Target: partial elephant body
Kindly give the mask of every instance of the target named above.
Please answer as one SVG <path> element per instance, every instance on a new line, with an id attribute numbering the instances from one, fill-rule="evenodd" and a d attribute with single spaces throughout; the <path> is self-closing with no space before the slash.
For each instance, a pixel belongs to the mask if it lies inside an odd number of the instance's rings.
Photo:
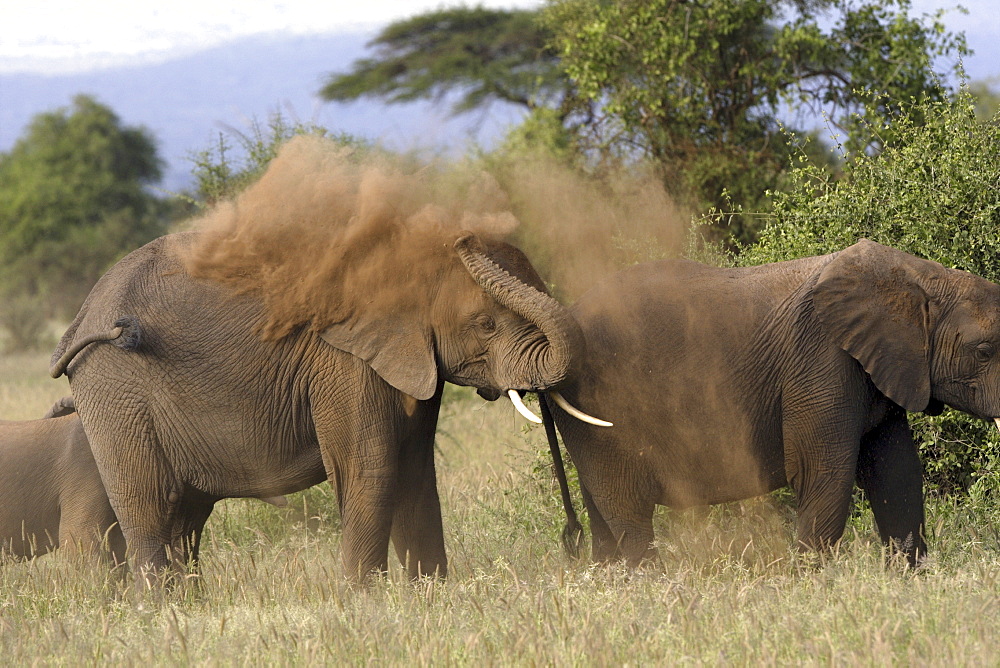
<path id="1" fill-rule="evenodd" d="M 903 410 L 935 410 L 943 402 L 988 419 L 1000 414 L 1000 368 L 989 351 L 1000 348 L 1000 288 L 984 280 L 865 241 L 841 253 L 743 269 L 718 269 L 683 260 L 648 263 L 625 270 L 586 293 L 572 309 L 583 330 L 588 353 L 579 374 L 561 388 L 563 395 L 585 410 L 592 409 L 616 424 L 613 429 L 599 429 L 571 419 L 553 405 L 553 413 L 579 472 L 594 535 L 594 558 L 624 557 L 634 563 L 653 556 L 652 512 L 656 503 L 676 507 L 735 501 L 790 485 L 798 497 L 798 537 L 801 547 L 822 548 L 841 538 L 856 480 L 869 496 L 882 538 L 905 551 L 913 562 L 924 550 L 921 468 Z"/>
<path id="2" fill-rule="evenodd" d="M 200 532 L 215 502 L 223 497 L 279 495 L 300 490 L 328 479 L 335 486 L 342 515 L 344 563 L 349 575 L 359 577 L 386 568 L 389 538 L 412 575 L 446 572 L 446 561 L 433 455 L 434 432 L 445 379 L 489 389 L 494 396 L 510 388 L 528 389 L 548 383 L 531 362 L 532 374 L 516 374 L 527 349 L 545 355 L 545 335 L 527 319 L 490 299 L 453 252 L 433 293 L 441 296 L 428 313 L 392 313 L 378 326 L 353 316 L 350 331 L 332 327 L 321 336 L 303 326 L 274 341 L 260 337 L 266 309 L 259 295 L 191 276 L 178 257 L 197 237 L 189 234 L 164 237 L 127 256 L 98 282 L 54 355 L 54 360 L 86 337 L 108 331 L 124 315 L 139 328 L 138 338 L 127 346 L 102 343 L 88 346 L 70 363 L 67 371 L 101 473 L 138 566 L 161 570 L 167 563 L 165 545 L 176 563 L 196 559 Z M 492 244 L 490 255 L 537 286 L 541 282 L 514 248 Z M 409 349 L 410 339 L 432 342 L 437 348 Z M 409 330 L 428 331 L 415 338 Z"/>
<path id="3" fill-rule="evenodd" d="M 115 563 L 125 563 L 125 542 L 105 491 L 80 419 L 70 412 L 57 417 L 26 421 L 0 421 L 0 553 L 26 558 L 44 554 L 59 547 L 100 554 Z"/>

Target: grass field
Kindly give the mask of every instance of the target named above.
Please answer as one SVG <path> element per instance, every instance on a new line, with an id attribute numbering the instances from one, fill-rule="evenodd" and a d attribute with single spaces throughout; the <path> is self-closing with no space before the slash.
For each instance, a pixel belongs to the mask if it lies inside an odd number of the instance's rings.
<path id="1" fill-rule="evenodd" d="M 128 579 L 58 554 L 23 563 L 0 562 L 0 651 L 7 665 L 153 664 L 158 665 L 519 665 L 838 664 L 996 665 L 1000 659 L 1000 516 L 995 500 L 928 502 L 930 556 L 927 567 L 916 575 L 886 564 L 868 512 L 858 510 L 838 551 L 822 561 L 797 556 L 792 549 L 792 509 L 771 498 L 686 513 L 660 512 L 655 520 L 664 570 L 629 571 L 568 561 L 560 549 L 561 511 L 540 428 L 528 430 L 507 402 L 488 404 L 463 391 L 450 392 L 438 433 L 439 479 L 451 573 L 449 580 L 410 583 L 396 567 L 368 590 L 354 590 L 345 583 L 339 557 L 339 530 L 335 499 L 325 484 L 294 496 L 286 510 L 243 499 L 220 502 L 209 523 L 200 579 L 169 593 L 161 604 L 136 604 Z M 69 386 L 47 378 L 47 353 L 0 358 L 0 417 L 19 420 L 40 416 Z"/>

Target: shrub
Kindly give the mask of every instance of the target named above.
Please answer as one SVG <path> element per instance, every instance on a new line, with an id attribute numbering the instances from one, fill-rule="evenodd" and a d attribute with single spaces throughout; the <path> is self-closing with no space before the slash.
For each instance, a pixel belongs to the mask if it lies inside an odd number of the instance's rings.
<path id="1" fill-rule="evenodd" d="M 834 252 L 865 238 L 996 281 L 1000 276 L 1000 116 L 986 123 L 976 119 L 974 98 L 964 85 L 952 99 L 917 104 L 915 115 L 902 115 L 894 121 L 893 140 L 878 156 L 862 154 L 846 156 L 845 169 L 839 181 L 803 157 L 793 169 L 788 189 L 772 194 L 775 211 L 758 244 L 744 250 L 740 263 L 750 265 Z M 1000 443 L 992 425 L 952 410 L 936 418 L 912 414 L 911 420 L 931 488 L 943 492 L 967 490 L 981 472 L 996 469 Z"/>

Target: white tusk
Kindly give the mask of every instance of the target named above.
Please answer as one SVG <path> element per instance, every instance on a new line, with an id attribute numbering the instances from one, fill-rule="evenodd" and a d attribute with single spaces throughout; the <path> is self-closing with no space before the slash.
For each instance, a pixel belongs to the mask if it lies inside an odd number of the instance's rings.
<path id="1" fill-rule="evenodd" d="M 513 389 L 508 390 L 508 395 L 518 412 L 528 420 L 534 423 L 542 424 L 542 420 L 530 411 L 523 402 L 518 392 Z"/>
<path id="2" fill-rule="evenodd" d="M 998 418 L 994 418 L 994 420 L 998 428 L 999 431 L 1000 429 L 1000 417 L 996 417 Z"/>
<path id="3" fill-rule="evenodd" d="M 548 394 L 552 397 L 558 406 L 559 406 L 570 415 L 584 422 L 598 426 L 607 427 L 613 426 L 613 423 L 592 417 L 576 408 L 571 404 L 558 392 L 551 390 Z M 998 427 L 1000 427 L 1000 421 L 998 421 Z"/>

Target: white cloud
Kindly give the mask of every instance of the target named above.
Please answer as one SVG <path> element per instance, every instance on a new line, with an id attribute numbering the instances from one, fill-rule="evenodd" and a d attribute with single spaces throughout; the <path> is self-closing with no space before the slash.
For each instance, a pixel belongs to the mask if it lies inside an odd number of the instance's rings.
<path id="1" fill-rule="evenodd" d="M 271 33 L 313 34 L 376 28 L 394 20 L 446 6 L 461 5 L 461 1 L 423 0 L 328 0 L 324 2 L 241 0 L 176 0 L 162 3 L 145 0 L 95 0 L 88 2 L 77 0 L 3 0 L 0 4 L 0 73 L 22 71 L 70 72 L 135 62 L 135 58 L 155 60 L 220 44 L 239 37 Z M 498 7 L 537 7 L 543 0 L 507 0 L 472 3 Z"/>

